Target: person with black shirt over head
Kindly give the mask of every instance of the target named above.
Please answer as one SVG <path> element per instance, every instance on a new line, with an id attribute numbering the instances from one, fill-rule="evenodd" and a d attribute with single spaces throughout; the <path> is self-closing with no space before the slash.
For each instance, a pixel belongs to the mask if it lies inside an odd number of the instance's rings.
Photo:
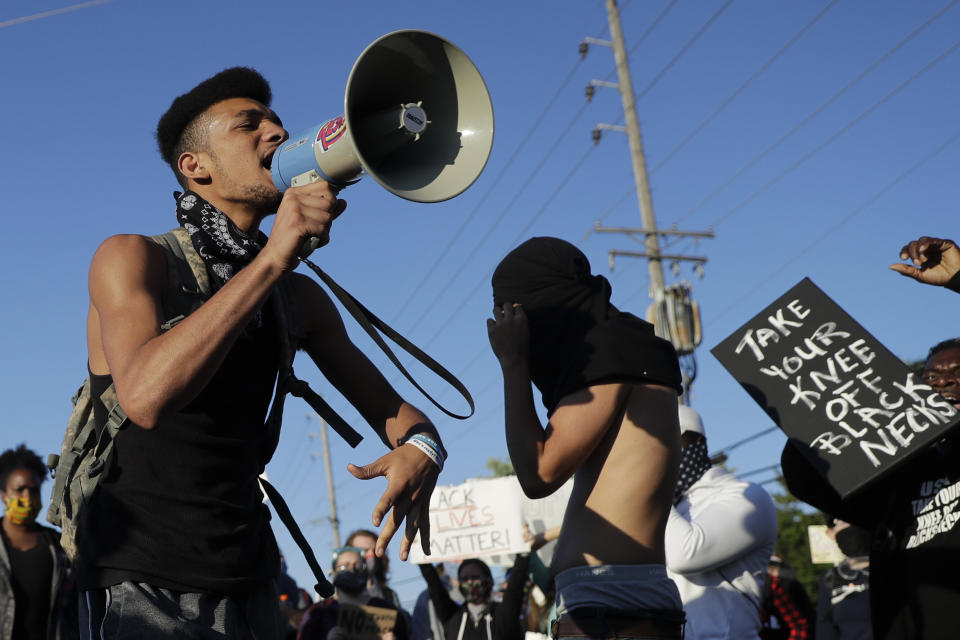
<path id="1" fill-rule="evenodd" d="M 59 545 L 59 533 L 35 522 L 41 506 L 40 492 L 47 470 L 40 458 L 24 445 L 0 453 L 0 489 L 5 513 L 0 522 L 0 640 L 68 640 L 78 637 L 76 600 L 72 584 L 72 567 Z"/>
<path id="2" fill-rule="evenodd" d="M 578 248 L 559 238 L 535 237 L 519 245 L 502 259 L 491 278 L 494 306 L 493 317 L 487 320 L 488 336 L 503 376 L 506 441 L 519 484 L 529 498 L 549 496 L 573 476 L 574 483 L 550 566 L 555 576 L 557 610 L 554 637 L 648 637 L 680 640 L 684 616 L 679 590 L 667 574 L 664 535 L 681 458 L 677 406 L 682 381 L 674 346 L 655 335 L 652 325 L 612 305 L 610 283 L 602 276 L 592 274 L 588 259 Z M 538 389 L 549 420 L 545 426 L 535 408 L 532 385 Z"/>
<path id="3" fill-rule="evenodd" d="M 278 553 L 258 479 L 273 448 L 265 423 L 287 340 L 307 353 L 327 379 L 355 407 L 390 451 L 369 465 L 347 467 L 356 478 L 387 477 L 387 487 L 371 514 L 374 526 L 381 527 L 374 552 L 381 557 L 389 541 L 400 530 L 399 558 L 404 561 L 418 531 L 426 553 L 429 549 L 428 503 L 446 453 L 434 427 L 424 414 L 404 400 L 348 336 L 337 308 L 317 282 L 293 271 L 309 238 L 326 245 L 333 221 L 347 206 L 324 180 L 279 191 L 271 178 L 271 162 L 289 136 L 272 108 L 270 84 L 254 69 L 235 67 L 216 74 L 174 100 L 158 123 L 156 135 L 162 157 L 184 191 L 175 193 L 176 217 L 210 282 L 210 296 L 193 291 L 198 303 L 185 317 L 165 317 L 170 295 L 192 292 L 167 292 L 168 268 L 182 267 L 159 243 L 143 235 L 114 235 L 100 244 L 90 266 L 87 338 L 93 398 L 112 385 L 127 421 L 114 440 L 113 459 L 90 504 L 89 528 L 96 547 L 83 560 L 83 629 L 102 630 L 112 638 L 197 637 L 215 632 L 230 637 L 275 638 L 282 628 L 275 583 L 279 570 Z M 269 238 L 258 230 L 262 220 L 275 214 Z M 283 300 L 290 300 L 297 319 L 285 313 Z M 106 407 L 93 405 L 100 425 Z M 280 330 L 282 317 L 291 319 L 286 331 Z"/>

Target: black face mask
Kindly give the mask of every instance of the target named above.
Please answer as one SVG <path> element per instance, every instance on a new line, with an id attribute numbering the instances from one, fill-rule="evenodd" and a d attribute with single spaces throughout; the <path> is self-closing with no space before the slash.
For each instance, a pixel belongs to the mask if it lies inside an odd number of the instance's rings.
<path id="1" fill-rule="evenodd" d="M 334 574 L 333 585 L 338 589 L 350 595 L 356 595 L 362 592 L 366 588 L 367 582 L 367 572 L 365 569 L 360 571 L 346 570 L 339 571 Z"/>
<path id="2" fill-rule="evenodd" d="M 836 542 L 842 553 L 848 557 L 856 557 L 869 555 L 871 544 L 871 533 L 865 529 L 852 525 L 836 533 Z"/>

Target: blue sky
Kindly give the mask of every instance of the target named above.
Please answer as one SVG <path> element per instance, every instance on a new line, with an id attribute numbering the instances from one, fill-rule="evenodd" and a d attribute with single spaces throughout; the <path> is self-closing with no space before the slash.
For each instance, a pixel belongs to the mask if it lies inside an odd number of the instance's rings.
<path id="1" fill-rule="evenodd" d="M 555 235 L 576 243 L 613 285 L 615 305 L 642 316 L 649 301 L 646 262 L 622 257 L 609 272 L 608 251 L 641 249 L 628 237 L 590 232 L 598 219 L 608 226 L 641 227 L 625 135 L 608 131 L 595 147 L 589 133 L 597 123 L 622 123 L 619 95 L 605 88 L 586 104 L 583 89 L 591 79 L 614 80 L 612 53 L 595 45 L 581 61 L 576 46 L 585 37 L 609 37 L 601 0 L 538 2 L 421 2 L 412 7 L 374 0 L 361 3 L 117 0 L 76 5 L 48 0 L 7 0 L 0 9 L 4 136 L 0 156 L 7 238 L 0 260 L 3 300 L 0 387 L 6 418 L 3 447 L 23 442 L 43 454 L 58 450 L 72 393 L 85 376 L 86 271 L 94 249 L 111 233 L 159 233 L 173 227 L 173 178 L 156 153 L 151 132 L 172 98 L 226 66 L 254 65 L 272 81 L 275 108 L 293 133 L 340 114 L 348 71 L 365 46 L 386 32 L 410 28 L 432 31 L 459 45 L 478 67 L 488 85 L 497 121 L 493 149 L 486 170 L 465 194 L 441 204 L 416 204 L 392 196 L 369 178 L 341 194 L 350 204 L 315 261 L 371 309 L 461 377 L 477 399 L 477 414 L 465 423 L 447 419 L 398 376 L 365 335 L 350 331 L 408 399 L 433 416 L 452 455 L 439 481 L 448 485 L 486 473 L 486 459 L 506 456 L 498 368 L 487 344 L 484 322 L 492 307 L 488 275 L 504 253 L 531 235 Z M 958 334 L 953 316 L 960 301 L 944 291 L 918 285 L 886 269 L 904 243 L 920 235 L 957 236 L 960 7 L 955 0 L 798 2 L 634 0 L 622 3 L 622 17 L 659 227 L 715 231 L 716 239 L 662 244 L 665 249 L 709 258 L 702 281 L 682 264 L 679 279 L 690 280 L 705 323 L 691 405 L 701 412 L 713 450 L 769 427 L 770 421 L 708 351 L 799 280 L 808 276 L 900 358 L 920 359 L 932 343 Z M 305 403 L 288 401 L 282 445 L 268 468 L 322 559 L 332 546 L 320 442 Z M 367 463 L 382 453 L 382 445 L 370 436 L 355 451 L 332 439 L 336 494 L 342 531 L 366 526 L 384 480 L 354 481 L 345 470 L 347 462 Z M 777 462 L 784 439 L 777 431 L 731 452 L 730 465 L 747 472 Z M 360 420 L 304 357 L 297 368 L 350 422 Z M 392 544 L 393 582 L 407 602 L 423 587 L 415 568 L 399 562 Z M 285 532 L 277 532 L 295 578 L 309 585 L 308 571 Z M 429 379 L 443 401 L 462 409 L 455 394 Z"/>

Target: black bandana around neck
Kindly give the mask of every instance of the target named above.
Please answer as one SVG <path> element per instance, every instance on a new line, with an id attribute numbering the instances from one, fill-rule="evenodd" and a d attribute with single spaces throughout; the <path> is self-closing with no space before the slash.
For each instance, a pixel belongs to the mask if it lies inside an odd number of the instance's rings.
<path id="1" fill-rule="evenodd" d="M 240 230 L 224 213 L 192 191 L 174 193 L 177 204 L 176 216 L 179 223 L 190 235 L 193 245 L 206 264 L 211 278 L 214 291 L 218 289 L 241 269 L 252 261 L 267 241 L 267 236 L 258 230 L 255 238 Z"/>
<path id="2" fill-rule="evenodd" d="M 543 405 L 551 415 L 560 400 L 568 394 L 596 383 L 618 381 L 651 382 L 681 390 L 681 377 L 676 352 L 672 345 L 654 334 L 653 325 L 631 314 L 622 312 L 609 302 L 611 291 L 609 283 L 602 275 L 591 275 L 589 261 L 581 251 L 563 239 L 535 236 L 509 253 L 499 264 L 492 277 L 494 304 L 499 307 L 506 303 L 519 303 L 523 306 L 530 329 L 530 365 L 532 381 L 541 392 Z"/>
<path id="3" fill-rule="evenodd" d="M 674 496 L 674 505 L 678 504 L 692 485 L 702 477 L 704 473 L 712 467 L 708 454 L 706 439 L 699 438 L 683 447 L 681 454 L 678 478 Z"/>

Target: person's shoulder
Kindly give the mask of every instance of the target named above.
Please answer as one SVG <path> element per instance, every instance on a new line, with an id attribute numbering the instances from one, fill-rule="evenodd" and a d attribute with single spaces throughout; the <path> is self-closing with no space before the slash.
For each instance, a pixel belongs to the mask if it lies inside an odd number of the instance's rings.
<path id="1" fill-rule="evenodd" d="M 107 238 L 99 245 L 94 254 L 91 263 L 91 276 L 95 277 L 113 274 L 118 271 L 127 272 L 139 264 L 150 268 L 162 263 L 158 261 L 164 260 L 163 248 L 149 237 L 137 234 L 117 234 Z"/>
<path id="2" fill-rule="evenodd" d="M 771 496 L 761 485 L 741 478 L 719 466 L 715 466 L 703 474 L 700 482 L 710 485 L 726 493 L 739 495 L 761 506 L 773 508 L 774 504 Z"/>
<path id="3" fill-rule="evenodd" d="M 154 251 L 161 250 L 160 246 L 150 237 L 142 234 L 116 234 L 106 238 L 98 247 L 95 254 L 119 252 Z"/>

